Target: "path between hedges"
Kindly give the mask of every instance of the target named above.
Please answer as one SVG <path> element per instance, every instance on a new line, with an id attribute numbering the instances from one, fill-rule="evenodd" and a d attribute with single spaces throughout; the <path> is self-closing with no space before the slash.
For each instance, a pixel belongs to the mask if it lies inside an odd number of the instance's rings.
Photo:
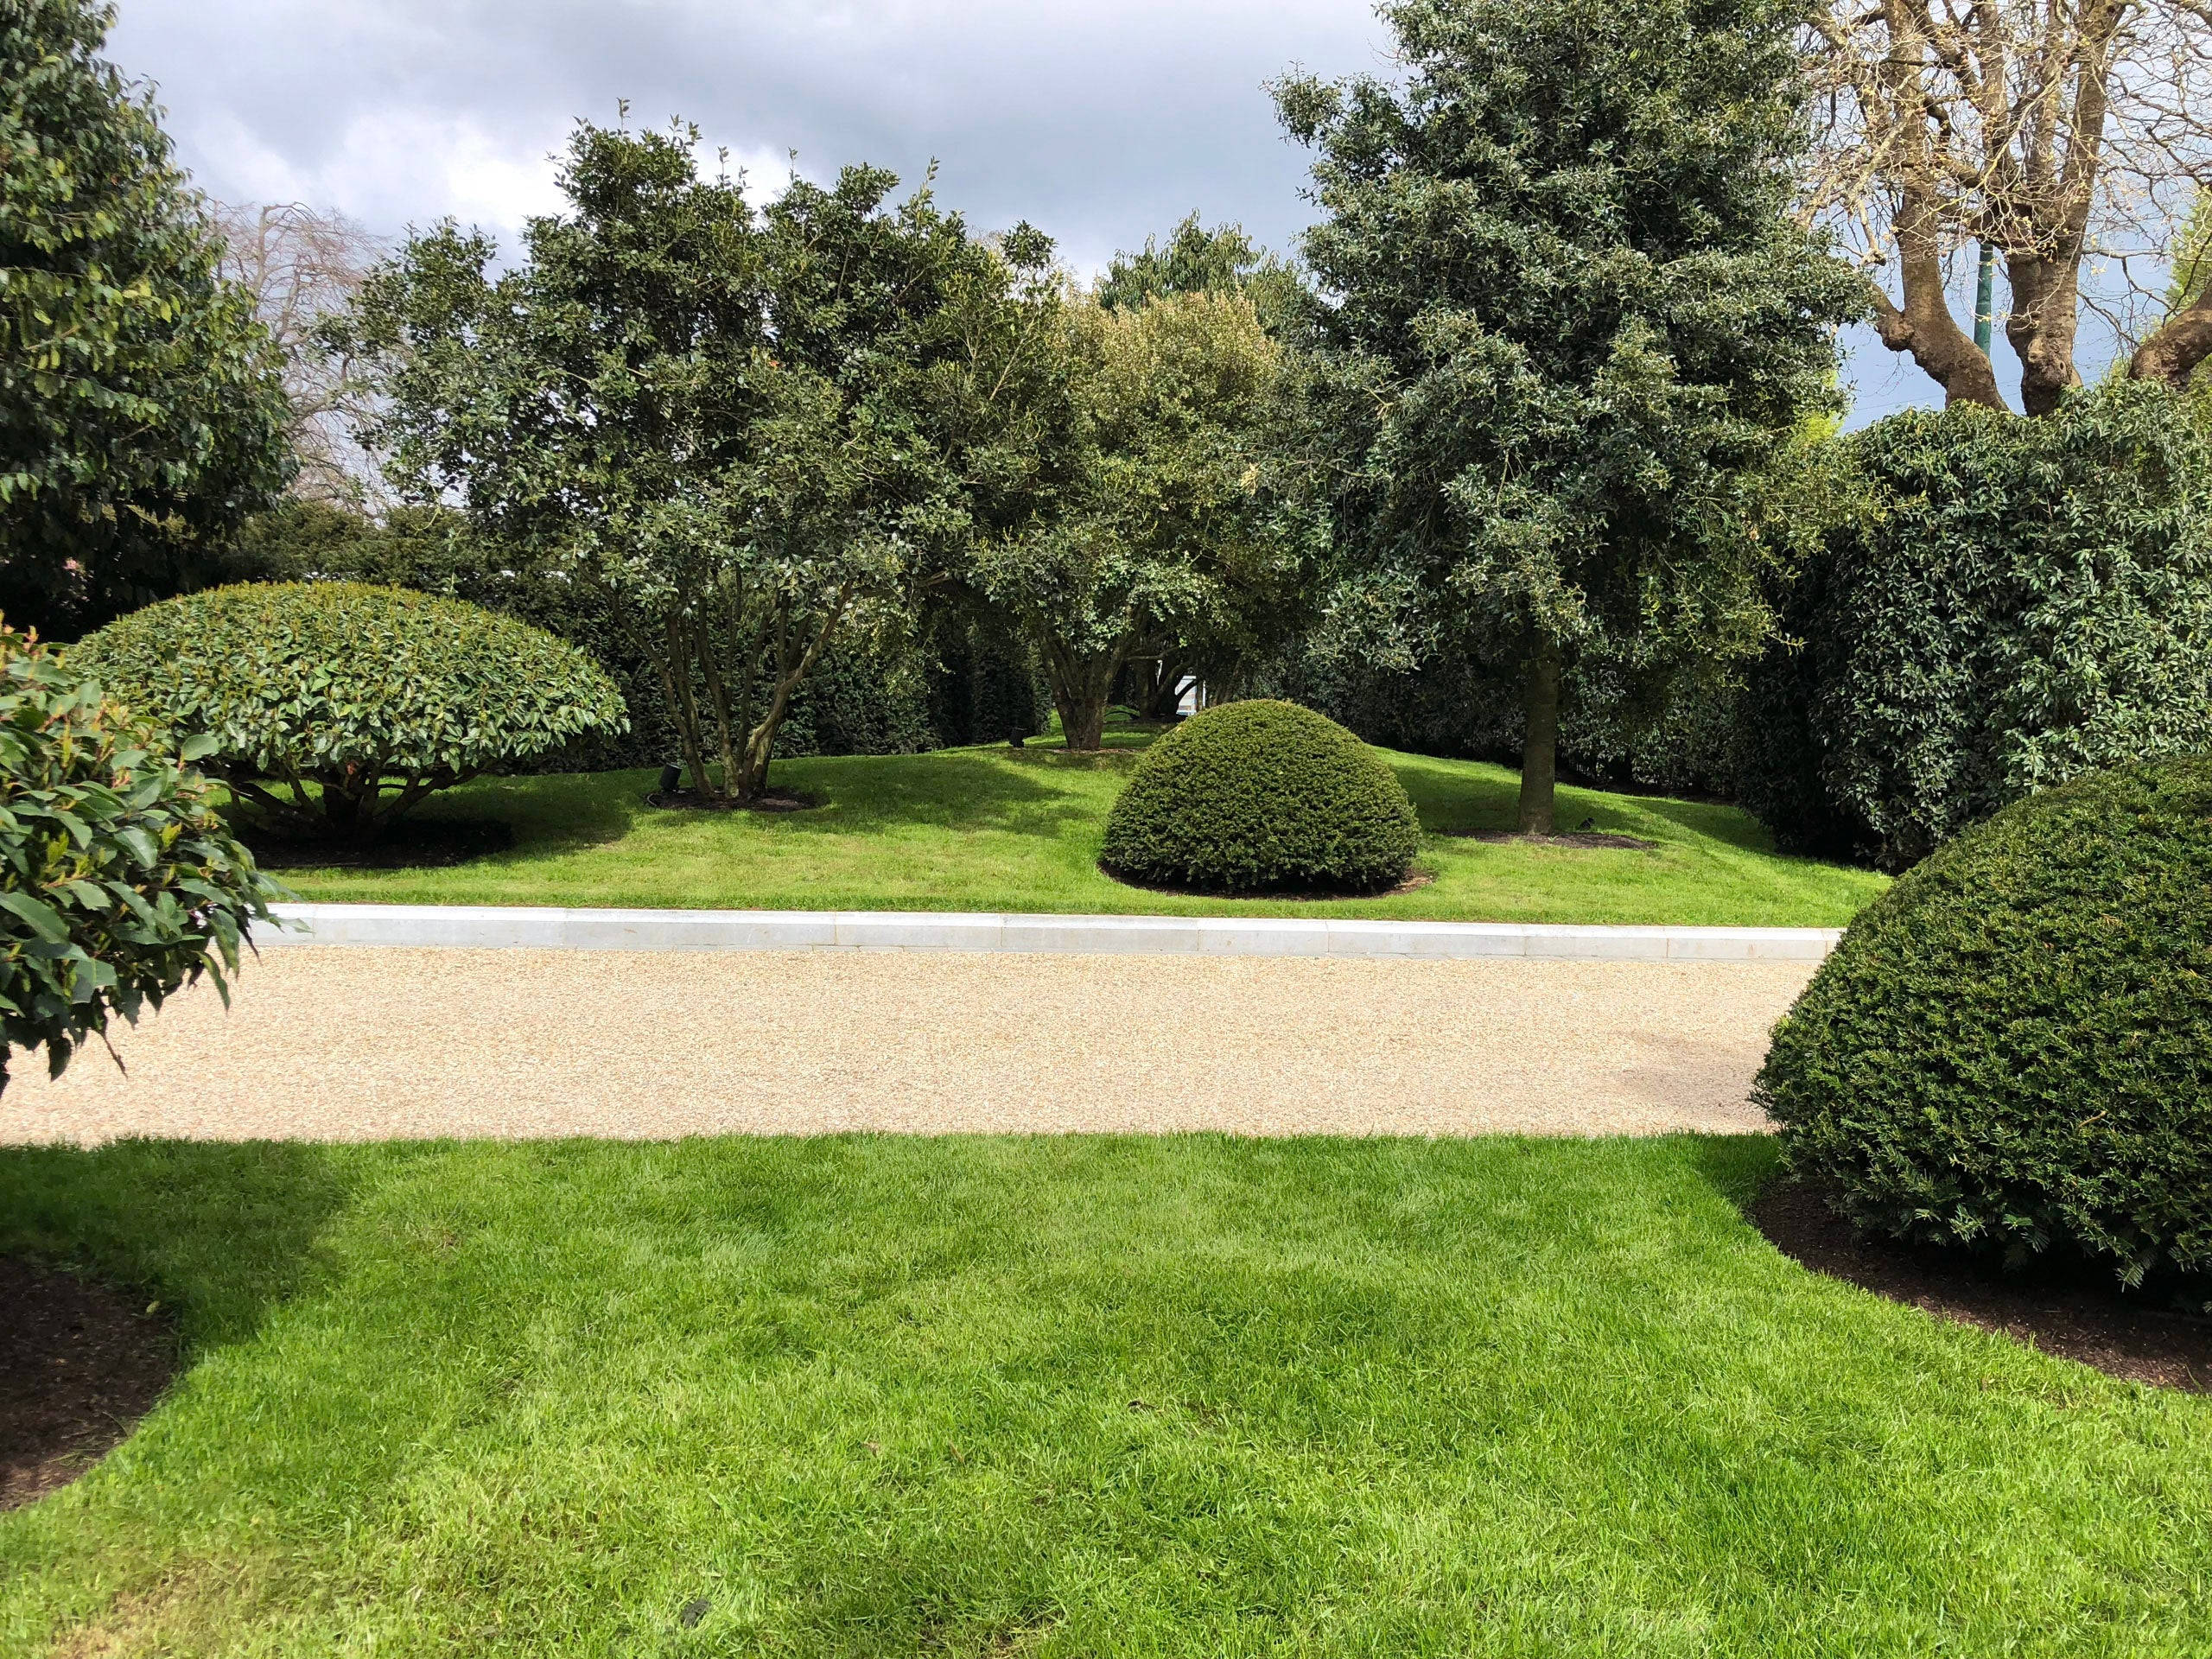
<path id="1" fill-rule="evenodd" d="M 125 1135 L 340 1140 L 451 1135 L 660 1137 L 711 1133 L 1220 1130 L 1251 1134 L 1604 1134 L 1764 1128 L 1745 1096 L 1770 1027 L 1809 977 L 1814 963 L 1489 961 L 829 952 L 683 952 L 299 947 L 248 962 L 230 1013 L 204 984 L 118 1039 L 127 1077 L 95 1046 L 54 1083 L 27 1056 L 0 1099 L 0 1141 L 99 1141 Z"/>

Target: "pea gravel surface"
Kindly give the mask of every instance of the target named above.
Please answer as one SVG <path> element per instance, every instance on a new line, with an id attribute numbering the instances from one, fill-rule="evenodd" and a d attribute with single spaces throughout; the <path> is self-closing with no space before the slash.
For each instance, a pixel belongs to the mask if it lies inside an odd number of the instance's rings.
<path id="1" fill-rule="evenodd" d="M 0 1100 L 0 1141 L 96 1143 L 124 1136 L 343 1140 L 425 1137 L 670 1137 L 715 1134 L 1222 1131 L 1253 1135 L 1643 1134 L 1765 1128 L 1746 1095 L 1771 1027 L 1809 978 L 1814 963 L 1393 960 L 879 952 L 675 952 L 290 947 L 246 963 L 229 1011 L 205 983 L 114 1039 L 127 1075 L 95 1045 L 54 1081 L 26 1054 Z"/>

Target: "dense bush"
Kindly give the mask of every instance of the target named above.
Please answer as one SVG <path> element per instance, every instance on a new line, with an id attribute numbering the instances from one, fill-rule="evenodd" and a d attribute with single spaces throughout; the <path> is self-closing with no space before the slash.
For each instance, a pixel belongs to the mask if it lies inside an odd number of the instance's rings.
<path id="1" fill-rule="evenodd" d="M 1606 785 L 1662 791 L 1671 795 L 1733 795 L 1737 689 L 1719 676 L 1678 675 L 1669 680 L 1644 679 L 1616 663 L 1597 658 L 1568 664 L 1562 678 L 1558 761 L 1562 776 Z M 1415 671 L 1398 672 L 1341 654 L 1294 651 L 1259 676 L 1260 690 L 1318 709 L 1370 743 L 1423 753 L 1520 765 L 1526 720 L 1521 687 L 1470 662 L 1440 655 Z"/>
<path id="2" fill-rule="evenodd" d="M 1391 769 L 1349 732 L 1312 710 L 1279 701 L 1250 701 L 1220 705 L 1192 716 L 1160 736 L 1145 753 L 1109 817 L 1101 865 L 1125 879 L 1229 893 L 1314 888 L 1360 893 L 1388 887 L 1404 876 L 1420 847 L 1421 830 L 1412 804 Z"/>
<path id="3" fill-rule="evenodd" d="M 99 686 L 64 666 L 48 650 L 0 626 L 0 1088 L 4 1088 L 10 1051 L 45 1047 L 50 1071 L 58 1074 L 83 1040 L 105 1033 L 111 1014 L 130 1020 L 207 972 L 228 993 L 224 974 L 237 968 L 242 931 L 276 891 L 226 830 L 211 801 L 212 785 L 185 763 L 192 747 L 181 752 L 104 700 Z"/>
<path id="4" fill-rule="evenodd" d="M 272 824 L 294 832 L 369 838 L 435 790 L 462 782 L 493 766 L 556 748 L 586 734 L 619 732 L 626 720 L 620 692 L 583 652 L 539 630 L 463 602 L 388 588 L 328 583 L 241 583 L 163 601 L 110 624 L 72 650 L 72 663 L 97 676 L 118 699 L 178 733 L 210 736 L 209 765 Z"/>
<path id="5" fill-rule="evenodd" d="M 1782 845 L 1904 867 L 2008 801 L 2094 767 L 2212 746 L 2212 451 L 2180 400 L 2158 387 L 2125 382 L 2069 397 L 2055 415 L 2026 421 L 1974 407 L 1897 415 L 1847 441 L 1860 508 L 1838 524 L 1782 603 L 1782 642 L 1751 675 L 1739 769 L 1741 799 L 1770 825 Z"/>
<path id="6" fill-rule="evenodd" d="M 596 770 L 658 766 L 679 757 L 680 747 L 662 675 L 607 588 L 571 569 L 478 540 L 456 513 L 400 508 L 378 524 L 316 504 L 296 503 L 252 521 L 241 538 L 237 563 L 242 575 L 262 581 L 346 580 L 402 587 L 474 603 L 540 627 L 586 650 L 616 682 L 630 714 L 626 731 L 589 734 L 534 759 L 512 763 L 514 770 Z M 920 639 L 853 632 L 840 636 L 794 695 L 790 715 L 777 734 L 776 755 L 916 753 L 948 743 L 1002 741 L 1011 730 L 1040 731 L 1051 708 L 1030 651 L 1005 631 L 951 613 L 933 620 Z"/>
<path id="7" fill-rule="evenodd" d="M 1832 1185 L 1857 1224 L 1894 1236 L 2026 1257 L 2057 1247 L 2108 1261 L 2128 1283 L 2160 1270 L 2212 1275 L 2212 760 L 2189 757 L 2097 772 L 2012 804 L 1938 850 L 1862 914 L 1777 1032 L 1758 1087 L 1794 1170 Z"/>

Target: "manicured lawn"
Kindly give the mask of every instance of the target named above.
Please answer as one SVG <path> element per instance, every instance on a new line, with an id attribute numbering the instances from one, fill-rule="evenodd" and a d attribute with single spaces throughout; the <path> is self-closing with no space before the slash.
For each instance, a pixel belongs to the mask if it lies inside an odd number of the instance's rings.
<path id="1" fill-rule="evenodd" d="M 818 797 L 817 810 L 779 817 L 660 810 L 645 805 L 649 772 L 489 779 L 434 799 L 425 815 L 506 819 L 519 836 L 514 850 L 450 868 L 363 873 L 287 870 L 283 878 L 303 899 L 420 903 L 1096 912 L 1328 913 L 1464 920 L 1840 926 L 1885 884 L 1872 873 L 1777 855 L 1758 823 L 1734 808 L 1569 789 L 1561 791 L 1560 823 L 1632 835 L 1659 843 L 1654 850 L 1571 849 L 1448 839 L 1433 832 L 1510 826 L 1517 778 L 1501 766 L 1390 754 L 1433 836 L 1421 867 L 1436 878 L 1421 889 L 1371 900 L 1224 901 L 1142 891 L 1115 883 L 1095 868 L 1106 814 L 1135 754 L 1132 747 L 1088 758 L 1051 747 L 995 746 L 909 756 L 796 760 L 776 763 L 774 785 Z"/>
<path id="2" fill-rule="evenodd" d="M 2212 1649 L 2212 1401 L 2128 1385 L 1807 1274 L 1770 1249 L 1735 1210 L 1771 1167 L 1763 1140 L 1416 1142 L 1043 1138 L 235 1147 L 159 1143 L 0 1154 L 0 1244 L 98 1265 L 181 1308 L 193 1368 L 135 1438 L 80 1484 L 0 1519 L 0 1650 L 10 1655 L 1171 1655 L 2198 1656 Z"/>

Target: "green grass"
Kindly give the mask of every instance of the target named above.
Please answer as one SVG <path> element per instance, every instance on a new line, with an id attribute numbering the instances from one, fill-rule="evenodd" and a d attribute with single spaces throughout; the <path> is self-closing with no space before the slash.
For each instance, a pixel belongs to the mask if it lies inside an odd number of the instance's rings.
<path id="1" fill-rule="evenodd" d="M 78 1484 L 0 1520 L 0 1653 L 249 1656 L 1127 1655 L 1831 1656 L 2198 1656 L 2212 1648 L 2212 1401 L 2128 1385 L 1801 1271 L 1738 1217 L 1774 1155 L 1761 1139 L 1577 1142 L 1042 1138 L 263 1147 L 153 1143 L 0 1154 L 0 1246 L 96 1266 L 180 1308 L 192 1368 L 135 1438 Z"/>
<path id="2" fill-rule="evenodd" d="M 1653 840 L 1656 850 L 1576 849 L 1451 840 L 1433 832 L 1510 826 L 1518 777 L 1502 766 L 1389 753 L 1433 835 L 1420 867 L 1436 879 L 1416 890 L 1373 899 L 1230 901 L 1155 893 L 1120 885 L 1096 869 L 1106 814 L 1135 755 L 1132 746 L 1088 757 L 1038 745 L 1017 751 L 1001 746 L 903 756 L 779 760 L 774 785 L 817 796 L 818 810 L 779 817 L 660 810 L 644 804 L 653 773 L 573 774 L 485 780 L 434 798 L 424 816 L 505 819 L 518 833 L 514 850 L 450 868 L 380 872 L 285 871 L 284 879 L 303 899 L 406 903 L 1084 912 L 1300 914 L 1571 923 L 1842 926 L 1885 883 L 1871 872 L 1778 855 L 1757 821 L 1732 807 L 1563 788 L 1559 820 Z"/>

